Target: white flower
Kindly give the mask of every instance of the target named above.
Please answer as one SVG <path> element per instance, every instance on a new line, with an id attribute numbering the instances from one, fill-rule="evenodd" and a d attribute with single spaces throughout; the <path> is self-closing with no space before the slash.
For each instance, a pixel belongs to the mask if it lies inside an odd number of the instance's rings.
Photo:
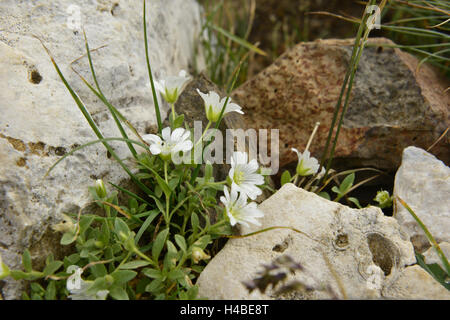
<path id="1" fill-rule="evenodd" d="M 297 153 L 298 157 L 298 164 L 296 170 L 297 174 L 301 176 L 306 176 L 315 174 L 318 171 L 320 166 L 317 159 L 313 157 L 310 157 L 310 153 L 307 149 L 303 154 L 296 149 L 295 148 L 291 148 L 292 151 Z M 323 170 L 320 174 L 324 174 Z"/>
<path id="2" fill-rule="evenodd" d="M 169 76 L 162 79 L 154 82 L 156 90 L 160 92 L 166 101 L 171 104 L 174 104 L 183 90 L 190 78 L 186 71 L 181 70 L 178 76 Z"/>
<path id="3" fill-rule="evenodd" d="M 224 196 L 220 197 L 221 202 L 225 205 L 226 214 L 230 220 L 231 227 L 238 223 L 248 227 L 249 223 L 254 224 L 259 226 L 262 224 L 256 219 L 264 216 L 263 212 L 258 209 L 256 203 L 252 202 L 247 204 L 247 195 L 241 192 L 238 198 L 238 193 L 236 189 L 232 188 L 230 194 L 227 187 L 225 185 L 224 190 Z"/>
<path id="4" fill-rule="evenodd" d="M 182 128 L 178 128 L 171 132 L 171 127 L 167 127 L 162 130 L 162 140 L 158 135 L 150 134 L 145 135 L 142 137 L 146 142 L 150 144 L 149 149 L 151 153 L 155 155 L 159 155 L 165 160 L 171 159 L 171 156 L 181 151 L 186 152 L 192 149 L 193 145 L 192 141 L 189 140 L 190 136 L 190 131 L 186 130 Z"/>
<path id="5" fill-rule="evenodd" d="M 87 292 L 90 286 L 92 285 L 93 281 L 86 281 L 81 278 L 81 276 L 83 269 L 75 265 L 70 265 L 67 270 L 68 273 L 73 273 L 67 280 L 66 286 L 67 290 L 71 293 L 68 297 L 73 300 L 105 300 L 109 292 L 108 290 L 100 290 L 94 294 Z"/>
<path id="6" fill-rule="evenodd" d="M 258 169 L 258 164 L 255 158 L 248 163 L 248 156 L 246 152 L 234 152 L 231 158 L 231 168 L 229 172 L 229 176 L 232 182 L 231 187 L 242 193 L 246 194 L 249 198 L 253 200 L 263 192 L 257 185 L 262 185 L 264 182 L 264 177 L 260 174 L 256 173 Z"/>
<path id="7" fill-rule="evenodd" d="M 226 100 L 226 97 L 221 99 L 219 95 L 215 92 L 211 90 L 208 94 L 202 93 L 198 88 L 197 91 L 204 101 L 206 116 L 209 121 L 214 122 L 218 122 L 219 118 L 221 112 Z M 231 103 L 231 97 L 228 102 L 224 111 L 223 116 L 230 112 L 237 112 L 241 114 L 244 114 L 240 106 L 234 103 Z"/>

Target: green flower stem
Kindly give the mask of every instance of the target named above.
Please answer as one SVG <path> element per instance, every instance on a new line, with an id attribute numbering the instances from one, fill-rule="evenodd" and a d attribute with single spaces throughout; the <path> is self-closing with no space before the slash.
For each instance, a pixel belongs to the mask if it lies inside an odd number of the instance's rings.
<path id="1" fill-rule="evenodd" d="M 165 180 L 167 184 L 168 182 L 168 176 L 167 172 L 168 168 L 168 161 L 164 161 L 164 168 Z"/>
<path id="2" fill-rule="evenodd" d="M 223 225 L 228 222 L 226 219 L 222 219 L 224 220 L 217 222 L 217 223 L 202 230 L 197 236 L 194 242 L 206 233 L 211 231 L 211 229 L 214 229 Z"/>
<path id="3" fill-rule="evenodd" d="M 167 195 L 166 193 L 166 208 L 165 221 L 167 225 L 170 225 L 170 195 Z M 168 161 L 164 161 L 164 169 L 165 181 L 168 185 L 168 175 L 167 170 L 168 172 Z"/>
<path id="4" fill-rule="evenodd" d="M 186 232 L 185 231 L 189 217 L 191 215 L 185 215 L 184 218 L 183 224 L 181 229 L 180 232 L 181 230 L 181 235 L 184 236 Z"/>
<path id="5" fill-rule="evenodd" d="M 134 247 L 134 248 L 133 252 L 142 258 L 150 263 L 154 266 L 158 268 L 159 270 L 159 267 L 157 263 L 156 263 L 150 258 L 141 252 L 140 251 L 137 247 Z"/>
<path id="6" fill-rule="evenodd" d="M 171 105 L 172 115 L 172 122 L 174 122 L 176 118 L 176 114 L 175 110 L 174 103 L 169 104 Z"/>
<path id="7" fill-rule="evenodd" d="M 121 262 L 115 270 L 115 271 L 120 269 L 120 268 L 130 257 L 132 253 L 133 252 L 128 252 L 128 254 L 126 256 Z"/>
<path id="8" fill-rule="evenodd" d="M 197 146 L 201 141 L 202 143 L 203 139 L 212 123 L 213 122 L 209 121 L 203 133 L 202 134 L 202 135 L 196 143 L 195 146 Z M 202 153 L 203 155 L 203 152 Z"/>

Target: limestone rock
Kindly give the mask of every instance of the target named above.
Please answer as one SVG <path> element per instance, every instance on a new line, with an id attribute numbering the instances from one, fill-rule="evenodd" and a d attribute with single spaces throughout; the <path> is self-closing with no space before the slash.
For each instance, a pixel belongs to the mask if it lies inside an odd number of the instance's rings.
<path id="1" fill-rule="evenodd" d="M 443 93 L 449 85 L 447 79 L 441 79 L 436 71 L 424 64 L 416 74 L 417 59 L 401 50 L 378 46 L 382 44 L 393 44 L 388 39 L 369 39 L 361 58 L 354 83 L 349 106 L 343 122 L 335 155 L 336 159 L 335 163 L 342 163 L 345 168 L 365 167 L 370 166 L 393 171 L 399 166 L 403 148 L 412 145 L 427 148 L 439 137 L 450 124 L 449 112 L 450 92 Z M 334 110 L 351 56 L 353 39 L 340 40 L 330 39 L 299 44 L 279 57 L 273 64 L 235 90 L 232 95 L 240 103 L 247 115 L 245 119 L 249 128 L 280 129 L 280 165 L 285 166 L 297 162 L 295 153 L 291 152 L 290 148 L 304 149 L 316 122 L 322 123 L 310 148 L 312 155 L 321 157 L 330 126 Z M 433 152 L 445 162 L 450 160 L 448 135 L 440 144 L 433 148 Z"/>
<path id="2" fill-rule="evenodd" d="M 60 213 L 73 212 L 90 201 L 87 189 L 98 177 L 116 184 L 128 178 L 115 161 L 108 158 L 103 145 L 95 145 L 76 153 L 63 162 L 44 180 L 44 174 L 57 159 L 75 147 L 97 139 L 59 78 L 41 44 L 33 35 L 40 37 L 50 50 L 65 76 L 84 102 L 106 137 L 121 137 L 105 106 L 97 99 L 70 68 L 70 62 L 79 58 L 72 67 L 93 83 L 85 53 L 82 26 L 86 30 L 98 79 L 104 93 L 143 135 L 156 123 L 146 67 L 142 23 L 142 2 L 102 0 L 88 0 L 76 1 L 64 0 L 50 1 L 6 0 L 0 2 L 0 15 L 2 19 L 0 31 L 0 187 L 0 253 L 10 268 L 20 268 L 20 253 L 27 247 L 31 248 L 33 258 L 43 260 L 50 249 L 57 250 L 60 235 L 50 230 L 50 225 L 60 220 Z M 150 55 L 155 78 L 178 73 L 180 69 L 188 69 L 194 58 L 194 41 L 200 30 L 200 7 L 195 0 L 149 1 L 147 13 Z M 17 298 L 21 294 L 17 282 L 9 281 L 0 285 L 1 293 L 5 299 Z M 126 144 L 111 142 L 121 158 L 129 155 Z M 77 27 L 77 12 L 82 23 Z"/>
<path id="3" fill-rule="evenodd" d="M 417 147 L 408 147 L 403 152 L 402 163 L 396 174 L 394 186 L 394 196 L 399 197 L 404 200 L 427 227 L 438 243 L 443 241 L 450 242 L 450 201 L 449 197 L 450 191 L 450 168 L 431 154 Z M 421 252 L 430 245 L 423 231 L 410 214 L 397 200 L 396 202 L 394 216 L 409 234 L 416 249 Z"/>
<path id="4" fill-rule="evenodd" d="M 446 269 L 445 268 L 435 249 L 431 246 L 427 251 L 423 253 L 425 259 L 425 263 L 428 264 L 432 264 L 436 263 L 444 270 Z M 443 242 L 438 244 L 444 254 L 447 258 L 447 259 L 450 258 L 450 243 L 446 242 Z"/>
<path id="5" fill-rule="evenodd" d="M 383 295 L 387 298 L 399 299 L 442 300 L 450 300 L 450 292 L 422 268 L 418 265 L 414 265 L 406 268 L 394 283 L 384 290 Z"/>
<path id="6" fill-rule="evenodd" d="M 261 270 L 263 264 L 268 264 L 278 257 L 286 254 L 302 265 L 308 273 L 295 274 L 295 278 L 308 282 L 313 286 L 330 285 L 339 298 L 344 297 L 358 299 L 383 298 L 383 288 L 389 287 L 402 273 L 405 267 L 416 262 L 412 244 L 408 240 L 407 234 L 403 233 L 394 218 L 384 216 L 380 208 L 370 207 L 358 210 L 325 199 L 296 187 L 292 184 L 286 184 L 276 193 L 258 206 L 266 214 L 261 220 L 262 226 L 241 229 L 243 234 L 274 226 L 285 226 L 295 228 L 303 233 L 298 233 L 289 229 L 276 229 L 249 237 L 229 240 L 225 246 L 208 264 L 198 279 L 199 295 L 212 299 L 268 299 L 283 298 L 306 299 L 329 299 L 330 295 L 324 291 L 316 290 L 312 292 L 287 297 L 277 296 L 270 290 L 262 294 L 255 290 L 250 295 L 242 283 L 255 278 L 257 272 Z M 345 294 L 341 291 L 338 281 L 342 284 Z M 327 264 L 326 260 L 330 261 L 331 267 Z"/>

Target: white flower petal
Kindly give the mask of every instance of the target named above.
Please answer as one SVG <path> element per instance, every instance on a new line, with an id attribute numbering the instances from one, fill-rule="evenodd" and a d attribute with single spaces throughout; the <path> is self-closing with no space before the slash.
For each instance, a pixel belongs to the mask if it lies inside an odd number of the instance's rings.
<path id="1" fill-rule="evenodd" d="M 162 130 L 162 134 L 163 140 L 167 142 L 170 141 L 171 133 L 171 128 L 169 127 L 167 127 Z"/>
<path id="2" fill-rule="evenodd" d="M 159 144 L 163 142 L 162 141 L 161 139 L 158 135 L 152 134 L 147 134 L 143 136 L 142 135 L 142 139 L 146 142 L 150 144 L 159 143 Z"/>
<path id="3" fill-rule="evenodd" d="M 178 142 L 184 134 L 185 130 L 184 128 L 178 128 L 174 130 L 171 135 L 171 141 L 174 143 Z"/>
<path id="4" fill-rule="evenodd" d="M 152 144 L 149 149 L 150 151 L 153 155 L 157 155 L 161 153 L 162 152 L 162 148 L 161 145 L 156 144 Z"/>

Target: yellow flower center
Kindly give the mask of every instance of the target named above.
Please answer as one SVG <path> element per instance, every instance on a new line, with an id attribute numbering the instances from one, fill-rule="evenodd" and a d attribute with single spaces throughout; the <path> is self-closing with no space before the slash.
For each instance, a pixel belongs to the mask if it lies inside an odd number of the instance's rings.
<path id="1" fill-rule="evenodd" d="M 241 171 L 235 171 L 233 177 L 234 182 L 238 185 L 240 185 L 243 181 L 244 183 L 244 173 Z"/>

